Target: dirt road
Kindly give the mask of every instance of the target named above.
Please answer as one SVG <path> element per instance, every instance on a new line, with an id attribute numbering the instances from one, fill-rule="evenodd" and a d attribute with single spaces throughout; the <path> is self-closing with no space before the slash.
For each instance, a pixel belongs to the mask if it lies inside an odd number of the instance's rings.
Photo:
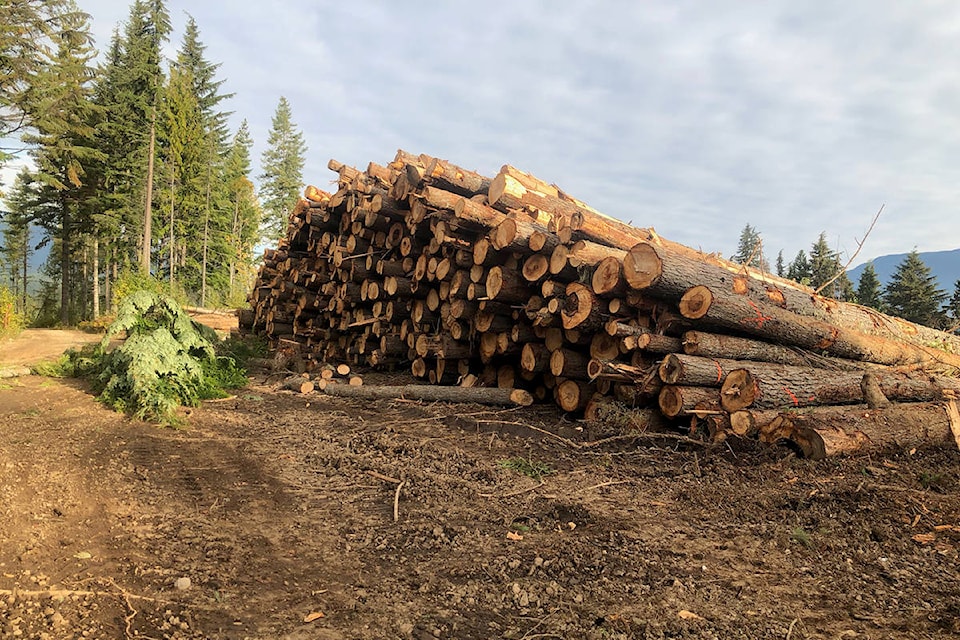
<path id="1" fill-rule="evenodd" d="M 0 638 L 216 638 L 239 639 L 468 638 L 948 638 L 960 633 L 960 578 L 956 569 L 960 544 L 960 453 L 944 450 L 896 451 L 882 456 L 809 463 L 777 451 L 677 450 L 668 443 L 639 440 L 603 450 L 545 435 L 563 418 L 547 409 L 494 412 L 484 407 L 298 396 L 255 385 L 230 400 L 209 403 L 189 413 L 189 428 L 177 431 L 132 422 L 101 407 L 75 382 L 28 377 L 0 386 Z M 534 468 L 545 474 L 535 479 L 518 471 Z"/>
<path id="2" fill-rule="evenodd" d="M 101 334 L 91 333 L 77 330 L 55 329 L 26 329 L 14 338 L 0 341 L 0 368 L 15 366 L 31 366 L 43 361 L 56 359 L 67 349 L 79 347 L 87 343 L 96 342 L 102 338 Z"/>

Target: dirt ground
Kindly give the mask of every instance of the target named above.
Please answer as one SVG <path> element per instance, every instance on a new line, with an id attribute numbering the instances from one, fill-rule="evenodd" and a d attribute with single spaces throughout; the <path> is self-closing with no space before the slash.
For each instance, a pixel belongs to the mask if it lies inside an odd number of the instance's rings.
<path id="1" fill-rule="evenodd" d="M 928 449 L 816 462 L 801 461 L 785 450 L 726 446 L 710 449 L 675 441 L 639 439 L 587 447 L 573 438 L 579 425 L 551 409 L 496 410 L 479 406 L 389 401 L 370 402 L 276 391 L 259 376 L 235 396 L 189 411 L 187 428 L 172 430 L 132 421 L 100 406 L 78 382 L 29 376 L 0 383 L 0 638 L 151 638 L 162 639 L 545 638 L 945 638 L 960 635 L 960 452 Z M 525 466 L 545 473 L 538 480 L 520 472 Z"/>

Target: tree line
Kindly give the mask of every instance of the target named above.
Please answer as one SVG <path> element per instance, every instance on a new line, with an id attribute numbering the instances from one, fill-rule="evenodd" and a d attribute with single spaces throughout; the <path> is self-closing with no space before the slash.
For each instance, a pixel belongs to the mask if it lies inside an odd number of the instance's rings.
<path id="1" fill-rule="evenodd" d="M 923 325 L 956 332 L 960 326 L 960 280 L 955 281 L 952 295 L 939 288 L 936 278 L 915 249 L 906 255 L 886 285 L 882 285 L 871 262 L 865 266 L 855 287 L 849 278 L 839 252 L 830 247 L 824 232 L 812 243 L 809 254 L 801 249 L 790 263 L 785 262 L 782 249 L 778 254 L 772 270 L 764 256 L 761 237 L 755 227 L 747 224 L 741 232 L 736 253 L 730 257 L 733 261 L 776 273 L 778 277 L 790 279 L 819 291 L 823 295 L 844 301 L 857 303 Z"/>
<path id="2" fill-rule="evenodd" d="M 208 60 L 197 22 L 189 16 L 174 59 L 164 60 L 163 49 L 173 32 L 164 0 L 135 0 L 99 60 L 90 29 L 90 17 L 72 0 L 16 0 L 0 6 L 0 115 L 0 166 L 21 154 L 31 161 L 4 190 L 2 214 L 2 278 L 15 295 L 20 312 L 32 311 L 49 322 L 67 325 L 99 316 L 112 297 L 110 291 L 126 278 L 153 278 L 185 301 L 203 306 L 242 303 L 254 271 L 254 249 L 261 241 L 277 239 L 303 186 L 304 140 L 293 121 L 289 102 L 280 97 L 261 163 L 259 194 L 252 179 L 252 135 L 245 119 L 234 131 L 228 126 L 233 113 L 225 109 L 233 94 L 223 91 L 218 64 Z M 38 301 L 28 295 L 28 264 L 31 253 L 49 244 L 50 257 L 43 270 L 44 282 Z"/>

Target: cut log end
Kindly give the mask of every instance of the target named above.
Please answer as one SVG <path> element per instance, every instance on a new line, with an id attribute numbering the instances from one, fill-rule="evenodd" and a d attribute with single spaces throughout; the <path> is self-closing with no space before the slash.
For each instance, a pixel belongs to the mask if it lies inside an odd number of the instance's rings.
<path id="1" fill-rule="evenodd" d="M 709 310 L 713 300 L 713 295 L 709 288 L 701 285 L 690 288 L 682 297 L 679 304 L 679 309 L 682 316 L 688 319 L 699 319 L 706 315 Z"/>

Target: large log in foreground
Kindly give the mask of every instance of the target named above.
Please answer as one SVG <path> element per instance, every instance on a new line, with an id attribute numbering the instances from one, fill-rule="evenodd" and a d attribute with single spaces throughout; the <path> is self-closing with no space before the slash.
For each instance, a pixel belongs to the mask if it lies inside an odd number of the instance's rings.
<path id="1" fill-rule="evenodd" d="M 865 402 L 878 408 L 905 401 L 938 400 L 960 387 L 953 375 L 960 367 L 960 338 L 814 294 L 808 287 L 666 240 L 650 228 L 635 227 L 611 218 L 545 181 L 505 164 L 492 179 L 441 159 L 399 151 L 387 165 L 369 163 L 365 172 L 331 159 L 337 190 L 333 195 L 310 186 L 290 214 L 286 237 L 266 252 L 249 300 L 252 307 L 240 316 L 240 328 L 265 335 L 281 357 L 271 360 L 273 371 L 310 374 L 286 383 L 302 393 L 311 383 L 338 395 L 513 404 L 552 401 L 565 412 L 596 418 L 598 407 L 614 401 L 629 407 L 646 424 L 655 421 L 678 432 L 717 442 L 730 435 L 774 442 L 805 432 L 770 411 L 791 407 Z M 409 373 L 436 386 L 351 387 L 323 378 L 333 362 Z M 843 451 L 845 447 L 824 445 L 824 451 Z"/>
<path id="2" fill-rule="evenodd" d="M 780 414 L 771 422 L 761 427 L 763 438 L 770 441 L 785 440 L 797 448 L 806 458 L 817 459 L 835 455 L 861 453 L 871 450 L 894 447 L 905 449 L 923 445 L 960 446 L 960 420 L 951 416 L 951 404 L 939 402 L 893 404 L 883 409 L 870 409 L 863 407 L 838 408 L 832 407 Z"/>

